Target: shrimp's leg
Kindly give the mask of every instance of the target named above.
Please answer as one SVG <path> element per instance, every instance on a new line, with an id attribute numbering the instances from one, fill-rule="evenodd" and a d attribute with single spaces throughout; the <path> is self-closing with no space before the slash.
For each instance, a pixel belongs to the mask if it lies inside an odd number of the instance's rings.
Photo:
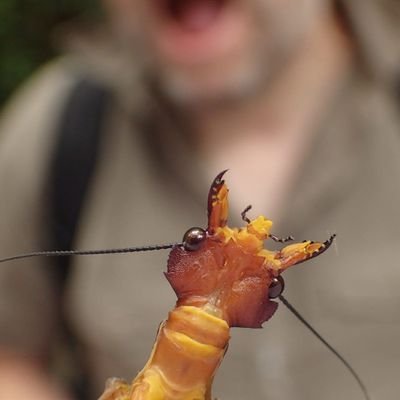
<path id="1" fill-rule="evenodd" d="M 241 213 L 241 217 L 243 221 L 249 224 L 251 221 L 247 216 L 247 212 L 251 210 L 252 206 L 253 205 L 248 205 Z"/>
<path id="2" fill-rule="evenodd" d="M 281 238 L 272 234 L 269 234 L 268 237 L 270 237 L 273 241 L 281 243 L 284 243 L 295 240 L 294 239 L 294 237 L 290 235 L 285 238 Z"/>

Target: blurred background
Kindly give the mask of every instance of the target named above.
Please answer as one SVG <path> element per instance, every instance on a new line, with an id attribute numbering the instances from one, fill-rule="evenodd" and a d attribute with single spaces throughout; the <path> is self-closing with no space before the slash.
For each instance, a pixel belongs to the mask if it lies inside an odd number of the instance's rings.
<path id="1" fill-rule="evenodd" d="M 99 4 L 96 0 L 61 0 L 57 1 L 47 0 L 1 0 L 0 5 L 0 55 L 0 108 L 17 87 L 38 67 L 46 61 L 54 57 L 57 53 L 57 31 L 62 29 L 65 25 L 87 23 L 94 21 L 101 16 Z"/>

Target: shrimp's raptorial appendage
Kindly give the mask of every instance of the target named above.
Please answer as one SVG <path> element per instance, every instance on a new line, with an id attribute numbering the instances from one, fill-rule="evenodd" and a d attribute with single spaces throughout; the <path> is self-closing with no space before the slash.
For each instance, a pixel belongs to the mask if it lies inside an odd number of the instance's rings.
<path id="1" fill-rule="evenodd" d="M 208 225 L 207 232 L 212 235 L 217 227 L 222 227 L 226 225 L 228 217 L 228 190 L 223 179 L 223 175 L 225 174 L 226 170 L 219 173 L 214 180 L 211 186 L 208 197 Z"/>
<path id="2" fill-rule="evenodd" d="M 212 183 L 208 198 L 208 229 L 194 228 L 186 236 L 191 242 L 177 245 L 171 250 L 165 275 L 178 297 L 177 305 L 165 322 L 161 324 L 153 350 L 147 364 L 134 380 L 130 386 L 117 381 L 107 389 L 101 400 L 210 400 L 213 377 L 227 349 L 230 327 L 241 327 L 258 328 L 274 314 L 278 304 L 269 297 L 270 284 L 286 269 L 319 255 L 331 245 L 334 236 L 324 242 L 307 241 L 288 245 L 277 251 L 268 250 L 263 244 L 271 235 L 272 222 L 262 215 L 252 220 L 245 218 L 247 224 L 241 228 L 231 228 L 227 226 L 228 210 L 228 189 L 223 179 L 224 172 L 219 174 Z"/>

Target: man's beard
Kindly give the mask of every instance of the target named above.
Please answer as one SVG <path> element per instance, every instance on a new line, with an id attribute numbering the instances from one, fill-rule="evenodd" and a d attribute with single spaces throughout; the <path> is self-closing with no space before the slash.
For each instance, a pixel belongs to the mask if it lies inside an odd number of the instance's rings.
<path id="1" fill-rule="evenodd" d="M 154 69 L 156 80 L 164 94 L 173 102 L 179 105 L 192 105 L 219 106 L 246 100 L 249 96 L 253 96 L 268 84 L 269 79 L 272 74 L 270 63 L 264 61 L 262 56 L 258 55 L 244 63 L 240 63 L 237 68 L 231 71 L 227 71 L 220 76 L 219 80 L 215 77 L 216 81 L 210 84 L 204 84 L 201 80 L 197 80 L 195 75 L 191 76 L 173 68 L 163 67 Z"/>
<path id="2" fill-rule="evenodd" d="M 251 13 L 254 17 L 254 26 L 248 29 L 254 30 L 251 40 L 246 48 L 241 50 L 241 54 L 234 55 L 231 62 L 223 57 L 220 61 L 216 60 L 212 65 L 197 65 L 192 68 L 172 65 L 159 60 L 151 54 L 151 46 L 146 46 L 146 37 L 142 38 L 148 53 L 148 66 L 154 79 L 158 84 L 163 93 L 173 102 L 179 105 L 191 105 L 220 106 L 243 101 L 265 89 L 285 67 L 291 57 L 295 55 L 306 32 L 311 19 L 316 17 L 318 10 L 310 11 L 304 4 L 288 16 L 281 10 L 278 16 L 273 1 L 255 0 L 247 5 L 252 8 Z"/>

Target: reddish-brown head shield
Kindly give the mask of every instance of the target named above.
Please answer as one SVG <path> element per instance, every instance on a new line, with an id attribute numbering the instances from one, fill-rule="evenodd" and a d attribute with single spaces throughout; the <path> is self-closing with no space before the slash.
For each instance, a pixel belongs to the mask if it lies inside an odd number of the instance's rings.
<path id="1" fill-rule="evenodd" d="M 223 179 L 224 171 L 217 176 L 211 186 L 208 198 L 208 226 L 206 230 L 194 228 L 185 235 L 184 245 L 174 247 L 170 254 L 168 262 L 168 270 L 165 274 L 177 295 L 179 305 L 191 305 L 203 308 L 209 312 L 225 319 L 230 326 L 258 328 L 274 314 L 278 304 L 269 299 L 269 289 L 273 280 L 289 267 L 317 256 L 327 249 L 332 242 L 333 238 L 323 243 L 307 241 L 289 245 L 278 251 L 272 251 L 264 248 L 264 241 L 270 237 L 271 221 L 262 216 L 250 221 L 243 228 L 231 228 L 227 226 L 228 210 L 228 189 Z"/>

